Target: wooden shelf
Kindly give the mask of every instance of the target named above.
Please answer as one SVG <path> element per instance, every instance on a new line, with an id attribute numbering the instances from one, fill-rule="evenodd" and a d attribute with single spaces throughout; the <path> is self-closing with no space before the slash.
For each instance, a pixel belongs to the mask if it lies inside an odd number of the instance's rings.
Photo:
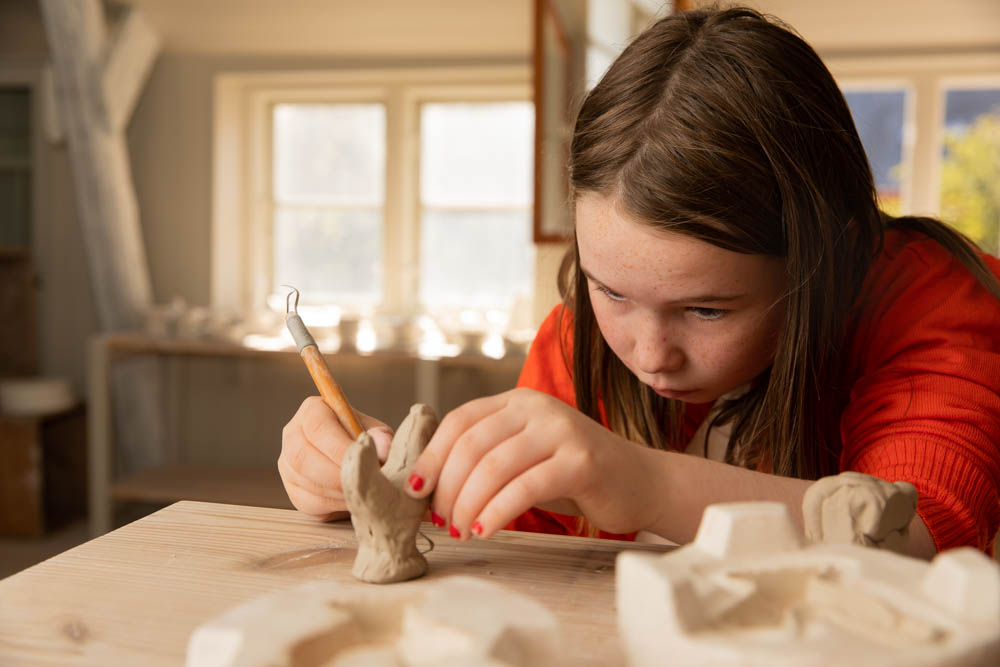
<path id="1" fill-rule="evenodd" d="M 116 355 L 149 354 L 189 356 L 246 357 L 298 360 L 300 356 L 294 347 L 281 350 L 264 350 L 221 340 L 173 338 L 161 338 L 136 334 L 105 334 L 104 338 L 109 352 Z M 461 354 L 456 356 L 436 358 L 430 361 L 446 366 L 471 367 L 501 367 L 512 364 L 518 367 L 524 364 L 525 354 L 520 350 L 511 352 L 499 359 L 477 354 Z M 388 350 L 377 350 L 368 354 L 353 352 L 323 352 L 324 356 L 340 363 L 356 361 L 365 364 L 372 360 L 389 361 L 420 360 L 416 353 Z"/>
<path id="2" fill-rule="evenodd" d="M 114 363 L 139 355 L 166 358 L 258 359 L 269 363 L 303 365 L 295 348 L 277 351 L 257 349 L 223 341 L 161 338 L 138 334 L 101 334 L 92 338 L 88 347 L 88 408 L 90 412 L 88 458 L 90 523 L 93 536 L 104 534 L 114 527 L 114 503 L 124 501 L 164 504 L 185 500 L 280 508 L 291 508 L 275 466 L 248 461 L 245 465 L 262 467 L 254 469 L 181 465 L 172 465 L 120 476 L 115 473 L 115 450 L 112 415 L 113 399 L 111 373 Z M 361 382 L 376 365 L 400 366 L 405 381 L 412 383 L 413 402 L 450 406 L 469 400 L 465 393 L 445 390 L 459 384 L 481 394 L 491 394 L 511 388 L 524 360 L 524 353 L 519 349 L 498 360 L 485 356 L 469 354 L 426 361 L 406 352 L 378 351 L 366 356 L 351 352 L 326 354 L 335 373 Z M 378 389 L 369 389 L 368 400 L 379 401 Z M 175 448 L 179 459 L 184 461 L 184 447 Z M 223 462 L 226 458 L 214 458 L 212 463 Z M 305 369 L 296 370 L 301 380 Z"/>
<path id="3" fill-rule="evenodd" d="M 113 500 L 168 504 L 181 500 L 186 500 L 289 509 L 293 508 L 283 487 L 276 467 L 268 469 L 248 469 L 214 468 L 183 465 L 173 465 L 148 470 L 115 481 L 110 488 Z"/>

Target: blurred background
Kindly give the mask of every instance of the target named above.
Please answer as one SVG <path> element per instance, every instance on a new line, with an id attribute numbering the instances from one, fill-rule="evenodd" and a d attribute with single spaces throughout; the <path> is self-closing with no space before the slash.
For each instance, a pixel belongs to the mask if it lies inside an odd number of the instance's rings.
<path id="1" fill-rule="evenodd" d="M 442 413 L 467 400 L 512 387 L 535 329 L 559 298 L 554 283 L 568 227 L 564 155 L 574 106 L 634 34 L 660 16 L 708 3 L 638 0 L 0 0 L 0 463 L 0 576 L 180 498 L 288 507 L 275 467 L 282 426 L 314 388 L 283 329 L 287 284 L 301 290 L 300 310 L 328 356 L 334 373 L 357 408 L 395 426 L 412 402 L 425 401 Z M 1000 7 L 996 0 L 750 0 L 747 4 L 782 18 L 816 48 L 842 85 L 871 159 L 885 210 L 939 215 L 996 254 L 1000 247 Z"/>

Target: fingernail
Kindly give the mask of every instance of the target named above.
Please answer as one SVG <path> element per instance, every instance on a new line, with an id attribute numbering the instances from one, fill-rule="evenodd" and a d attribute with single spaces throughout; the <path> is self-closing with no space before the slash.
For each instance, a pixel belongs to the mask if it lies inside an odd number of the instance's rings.
<path id="1" fill-rule="evenodd" d="M 449 524 L 449 535 L 454 538 L 459 538 L 460 536 L 460 532 L 453 524 Z"/>
<path id="2" fill-rule="evenodd" d="M 478 520 L 473 523 L 471 527 L 471 531 L 478 536 L 481 536 L 483 529 L 481 524 Z"/>
<path id="3" fill-rule="evenodd" d="M 414 473 L 409 476 L 408 482 L 409 486 L 415 491 L 420 491 L 424 485 L 424 481 L 420 475 Z"/>
<path id="4" fill-rule="evenodd" d="M 432 523 L 437 527 L 443 527 L 446 523 L 443 517 L 442 517 L 435 512 L 433 510 L 431 514 Z"/>

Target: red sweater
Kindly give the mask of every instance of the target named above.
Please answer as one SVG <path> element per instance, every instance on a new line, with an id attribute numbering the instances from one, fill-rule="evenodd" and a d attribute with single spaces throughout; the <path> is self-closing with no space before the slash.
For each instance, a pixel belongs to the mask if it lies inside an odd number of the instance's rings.
<path id="1" fill-rule="evenodd" d="M 890 231 L 866 281 L 867 303 L 862 306 L 847 360 L 850 392 L 840 420 L 841 440 L 840 469 L 865 473 L 889 481 L 905 480 L 913 484 L 919 493 L 918 510 L 939 551 L 967 544 L 989 553 L 1000 522 L 1000 304 L 959 261 L 937 243 L 913 232 Z M 556 336 L 558 306 L 549 314 L 535 338 L 517 385 L 542 391 L 575 406 L 575 391 Z M 580 519 L 533 509 L 507 525 L 510 529 L 580 535 Z M 676 445 L 682 451 L 709 409 L 707 405 L 689 406 L 685 442 Z M 1000 259 L 982 256 L 994 274 L 1000 276 Z M 571 317 L 563 317 L 564 335 L 571 341 Z M 633 540 L 635 535 L 613 535 L 601 532 L 602 537 Z"/>

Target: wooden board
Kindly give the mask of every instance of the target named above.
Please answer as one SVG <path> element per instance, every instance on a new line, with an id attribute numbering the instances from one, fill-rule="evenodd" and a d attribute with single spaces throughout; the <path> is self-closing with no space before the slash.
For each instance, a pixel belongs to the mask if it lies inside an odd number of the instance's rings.
<path id="1" fill-rule="evenodd" d="M 116 500 L 167 504 L 182 500 L 210 502 L 223 502 L 231 504 L 288 509 L 293 509 L 281 482 L 276 466 L 266 469 L 235 469 L 174 465 L 153 469 L 135 474 L 116 481 L 111 487 L 111 495 Z"/>
<path id="2" fill-rule="evenodd" d="M 0 581 L 0 664 L 118 665 L 140 664 L 145 667 L 182 664 L 189 635 L 200 623 L 247 599 L 312 580 L 331 580 L 364 587 L 349 575 L 357 544 L 349 522 L 319 523 L 294 511 L 189 502 L 181 502 Z M 459 543 L 427 523 L 422 530 L 434 543 L 427 580 L 458 574 L 476 576 L 509 587 L 546 605 L 559 620 L 570 665 L 614 665 L 623 663 L 617 636 L 614 596 L 614 559 L 623 547 L 662 551 L 668 547 L 504 531 L 488 540 Z"/>

